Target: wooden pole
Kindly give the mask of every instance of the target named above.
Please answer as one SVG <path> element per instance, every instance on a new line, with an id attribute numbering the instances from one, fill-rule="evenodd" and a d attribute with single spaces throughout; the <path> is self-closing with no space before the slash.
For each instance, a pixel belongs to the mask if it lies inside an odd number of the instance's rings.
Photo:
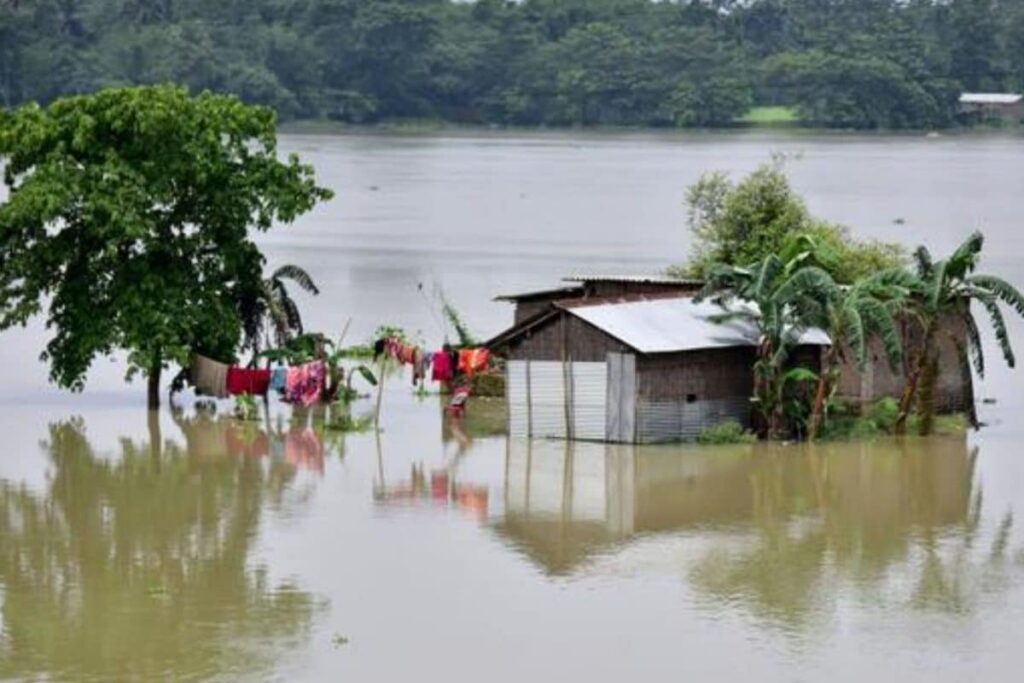
<path id="1" fill-rule="evenodd" d="M 375 426 L 377 431 L 380 432 L 380 419 L 385 378 L 386 355 L 381 358 L 379 366 L 378 392 L 377 396 L 375 412 Z"/>

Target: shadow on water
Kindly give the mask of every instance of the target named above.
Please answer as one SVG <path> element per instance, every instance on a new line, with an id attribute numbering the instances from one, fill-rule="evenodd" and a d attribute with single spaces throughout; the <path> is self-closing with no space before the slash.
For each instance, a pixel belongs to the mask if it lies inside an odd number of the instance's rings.
<path id="1" fill-rule="evenodd" d="M 280 502 L 294 480 L 297 466 L 307 466 L 323 448 L 306 443 L 308 436 L 302 429 L 285 430 L 281 438 L 271 439 L 266 433 L 250 434 L 233 421 L 177 416 L 187 444 L 161 437 L 158 421 L 150 420 L 148 441 L 122 440 L 113 453 L 99 452 L 91 445 L 81 418 L 50 424 L 48 437 L 39 444 L 51 464 L 47 486 L 39 493 L 0 479 L 0 577 L 3 629 L 0 633 L 0 679 L 50 676 L 100 680 L 122 679 L 149 680 L 252 674 L 273 668 L 275 657 L 304 637 L 321 605 L 292 582 L 272 582 L 265 568 L 250 563 L 264 508 Z M 279 442 L 282 458 L 251 458 L 263 449 Z"/>
<path id="2" fill-rule="evenodd" d="M 975 476 L 977 453 L 961 438 L 927 440 L 801 447 L 748 446 L 726 447 L 642 447 L 510 440 L 506 458 L 505 515 L 494 522 L 492 529 L 553 577 L 571 577 L 630 549 L 679 540 L 682 551 L 671 555 L 669 572 L 682 573 L 697 596 L 712 605 L 738 607 L 769 624 L 799 629 L 830 613 L 840 596 L 895 608 L 959 614 L 971 612 L 982 597 L 1006 585 L 1016 564 L 1010 556 L 1011 512 L 999 519 L 991 533 L 980 533 L 983 491 Z"/>

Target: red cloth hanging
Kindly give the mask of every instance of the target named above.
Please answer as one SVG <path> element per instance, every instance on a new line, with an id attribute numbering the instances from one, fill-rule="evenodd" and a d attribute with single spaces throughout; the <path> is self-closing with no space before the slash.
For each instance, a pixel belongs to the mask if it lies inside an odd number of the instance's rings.
<path id="1" fill-rule="evenodd" d="M 244 394 L 263 396 L 267 394 L 269 388 L 271 373 L 270 369 L 248 369 L 236 367 L 230 367 L 227 372 L 226 386 L 229 395 L 246 395 Z"/>
<path id="2" fill-rule="evenodd" d="M 451 356 L 447 351 L 438 351 L 434 353 L 432 360 L 432 380 L 436 382 L 442 382 L 447 383 L 452 381 L 454 372 Z"/>

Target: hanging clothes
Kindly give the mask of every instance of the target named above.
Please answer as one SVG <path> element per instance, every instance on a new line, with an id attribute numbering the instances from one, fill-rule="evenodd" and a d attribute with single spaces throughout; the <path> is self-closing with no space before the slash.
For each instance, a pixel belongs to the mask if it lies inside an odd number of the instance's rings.
<path id="1" fill-rule="evenodd" d="M 459 387 L 455 390 L 447 410 L 449 415 L 454 418 L 460 418 L 464 416 L 466 410 L 466 406 L 471 393 L 469 385 Z"/>
<path id="2" fill-rule="evenodd" d="M 193 354 L 190 369 L 190 378 L 197 395 L 206 396 L 212 396 L 218 398 L 225 398 L 229 396 L 227 388 L 227 376 L 229 368 L 227 364 L 219 362 L 198 354 Z"/>
<path id="3" fill-rule="evenodd" d="M 326 363 L 322 360 L 316 360 L 297 367 L 289 368 L 286 381 L 285 400 L 307 407 L 321 400 L 325 388 L 326 378 Z"/>
<path id="4" fill-rule="evenodd" d="M 432 372 L 431 376 L 433 381 L 447 383 L 452 381 L 454 374 L 454 368 L 450 353 L 446 351 L 439 351 L 434 354 L 432 366 Z"/>
<path id="5" fill-rule="evenodd" d="M 423 381 L 426 375 L 425 354 L 418 346 L 414 351 L 413 370 L 413 374 L 412 381 L 414 386 Z"/>
<path id="6" fill-rule="evenodd" d="M 402 344 L 400 351 L 400 360 L 403 364 L 412 365 L 415 363 L 416 352 L 418 350 L 416 346 L 409 344 Z"/>
<path id="7" fill-rule="evenodd" d="M 270 389 L 282 394 L 285 391 L 287 378 L 287 368 L 283 366 L 279 365 L 272 370 L 270 382 Z"/>
<path id="8" fill-rule="evenodd" d="M 384 340 L 383 352 L 387 355 L 386 356 L 399 362 L 401 362 L 401 350 L 402 344 L 397 338 L 388 338 Z"/>
<path id="9" fill-rule="evenodd" d="M 488 349 L 482 347 L 474 349 L 464 349 L 459 351 L 459 363 L 458 367 L 459 371 L 470 377 L 483 370 L 487 369 L 489 363 L 490 353 Z"/>
<path id="10" fill-rule="evenodd" d="M 248 395 L 265 396 L 268 391 L 271 379 L 271 371 L 264 369 L 249 369 L 234 367 L 230 367 L 227 372 L 226 381 L 227 390 L 230 395 Z"/>

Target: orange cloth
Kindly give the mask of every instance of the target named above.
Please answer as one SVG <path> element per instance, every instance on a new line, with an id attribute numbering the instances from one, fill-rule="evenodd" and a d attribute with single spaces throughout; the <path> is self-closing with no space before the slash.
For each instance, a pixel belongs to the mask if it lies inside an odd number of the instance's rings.
<path id="1" fill-rule="evenodd" d="M 488 349 L 484 348 L 478 348 L 474 349 L 463 349 L 459 351 L 459 371 L 471 377 L 476 373 L 486 369 L 489 365 L 490 353 Z"/>

